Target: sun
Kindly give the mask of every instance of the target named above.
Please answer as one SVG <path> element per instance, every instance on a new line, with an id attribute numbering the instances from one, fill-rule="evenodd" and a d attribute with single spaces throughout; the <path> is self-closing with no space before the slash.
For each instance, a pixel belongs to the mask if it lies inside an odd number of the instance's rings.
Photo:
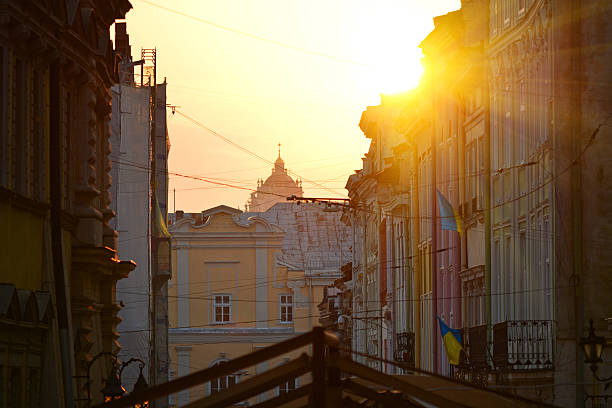
<path id="1" fill-rule="evenodd" d="M 413 89 L 418 85 L 423 73 L 423 67 L 418 59 L 409 60 L 409 59 L 396 60 L 389 60 L 384 64 L 379 65 L 373 68 L 373 76 L 372 81 L 378 89 L 378 93 L 391 94 Z"/>

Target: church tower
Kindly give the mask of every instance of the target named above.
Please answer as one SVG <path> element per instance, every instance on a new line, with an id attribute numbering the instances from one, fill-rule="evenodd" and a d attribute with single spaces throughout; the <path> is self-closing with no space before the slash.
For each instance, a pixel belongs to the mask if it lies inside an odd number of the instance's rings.
<path id="1" fill-rule="evenodd" d="M 279 148 L 278 157 L 275 162 L 270 176 L 263 182 L 258 181 L 257 186 L 257 191 L 252 193 L 247 204 L 247 211 L 252 212 L 264 212 L 275 204 L 281 202 L 287 202 L 286 198 L 292 195 L 301 196 L 303 195 L 302 185 L 301 181 L 292 179 L 288 174 L 283 160 L 280 155 L 280 143 Z"/>

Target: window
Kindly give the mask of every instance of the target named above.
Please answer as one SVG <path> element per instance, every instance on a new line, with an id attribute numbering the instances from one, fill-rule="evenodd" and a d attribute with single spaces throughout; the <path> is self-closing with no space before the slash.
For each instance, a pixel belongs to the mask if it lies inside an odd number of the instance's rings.
<path id="1" fill-rule="evenodd" d="M 0 46 L 0 160 L 4 163 L 10 163 L 9 160 L 10 142 L 8 138 L 9 134 L 8 130 L 6 126 L 8 116 L 6 96 L 6 88 L 4 79 L 5 73 L 5 63 L 4 48 Z M 5 165 L 0 168 L 0 184 L 6 187 L 10 187 L 9 180 L 9 166 Z"/>
<path id="2" fill-rule="evenodd" d="M 511 163 L 512 150 L 512 133 L 513 129 L 512 114 L 512 105 L 511 90 L 509 85 L 506 85 L 505 91 L 504 102 L 504 119 L 503 142 L 502 167 L 510 167 Z"/>
<path id="3" fill-rule="evenodd" d="M 231 322 L 231 295 L 214 295 L 213 303 L 214 319 L 214 323 L 218 323 L 222 324 Z"/>
<path id="4" fill-rule="evenodd" d="M 294 378 L 284 383 L 279 386 L 278 394 L 280 395 L 288 393 L 295 390 L 296 388 L 296 379 Z"/>
<path id="5" fill-rule="evenodd" d="M 221 376 L 210 381 L 210 390 L 211 394 L 217 393 L 223 391 L 236 384 L 236 375 L 229 375 L 225 376 Z M 218 366 L 225 363 L 225 361 L 216 362 L 212 367 Z"/>
<path id="6" fill-rule="evenodd" d="M 519 98 L 519 159 L 520 163 L 524 163 L 526 160 L 526 128 L 527 124 L 526 109 L 526 80 L 521 80 L 519 84 L 520 93 Z"/>
<path id="7" fill-rule="evenodd" d="M 293 323 L 293 306 L 292 295 L 280 295 L 280 323 Z"/>
<path id="8" fill-rule="evenodd" d="M 27 93 L 27 64 L 20 59 L 16 59 L 15 68 L 15 83 L 13 88 L 14 100 L 14 113 L 15 117 L 13 126 L 13 154 L 12 158 L 13 172 L 13 187 L 15 191 L 25 196 L 28 190 L 27 179 L 28 141 L 29 135 L 26 133 L 27 129 Z"/>

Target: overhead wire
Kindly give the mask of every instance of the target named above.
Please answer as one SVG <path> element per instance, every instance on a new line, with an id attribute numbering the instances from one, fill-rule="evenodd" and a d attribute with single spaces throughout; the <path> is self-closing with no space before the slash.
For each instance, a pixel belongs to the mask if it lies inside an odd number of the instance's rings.
<path id="1" fill-rule="evenodd" d="M 339 57 L 335 55 L 325 53 L 318 51 L 297 46 L 269 38 L 247 32 L 223 25 L 174 9 L 158 4 L 148 0 L 138 0 L 142 2 L 170 13 L 178 15 L 216 28 L 222 30 L 230 32 L 256 40 L 272 44 L 299 52 L 339 62 L 362 67 L 368 67 L 369 65 L 347 58 Z"/>
<path id="2" fill-rule="evenodd" d="M 194 118 L 177 109 L 176 112 L 183 117 L 197 126 L 205 130 L 211 134 L 219 138 L 225 142 L 250 155 L 253 157 L 272 165 L 275 165 L 275 163 L 248 149 L 240 145 L 218 132 L 205 125 L 201 122 Z M 302 180 L 320 187 L 335 194 L 338 192 L 336 190 L 328 188 L 325 186 L 313 181 L 303 177 L 288 169 L 287 170 L 288 173 L 300 178 Z"/>

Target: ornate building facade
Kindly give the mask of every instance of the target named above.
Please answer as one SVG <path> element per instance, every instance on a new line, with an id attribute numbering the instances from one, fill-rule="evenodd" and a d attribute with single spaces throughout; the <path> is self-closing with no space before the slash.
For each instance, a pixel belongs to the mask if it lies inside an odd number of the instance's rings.
<path id="1" fill-rule="evenodd" d="M 88 406 L 88 389 L 94 402 L 101 401 L 102 380 L 111 371 L 112 359 L 98 359 L 88 383 L 89 365 L 92 357 L 102 352 L 113 354 L 118 352 L 117 313 L 121 307 L 115 302 L 115 283 L 128 275 L 134 267 L 133 261 L 119 261 L 116 253 L 117 233 L 108 223 L 115 215 L 110 206 L 111 164 L 109 147 L 111 104 L 110 87 L 118 80 L 115 55 L 109 35 L 109 28 L 116 18 L 123 18 L 132 5 L 126 0 L 98 1 L 4 1 L 0 10 L 0 93 L 2 111 L 0 117 L 0 263 L 2 287 L 0 318 L 0 361 L 2 406 Z"/>
<path id="2" fill-rule="evenodd" d="M 252 193 L 247 204 L 247 208 L 249 212 L 263 212 L 270 208 L 276 203 L 285 202 L 287 197 L 294 195 L 300 197 L 303 195 L 302 184 L 300 180 L 293 180 L 285 167 L 285 163 L 280 156 L 280 147 L 279 154 L 274 164 L 271 175 L 264 181 L 258 179 L 257 191 Z"/>
<path id="3" fill-rule="evenodd" d="M 606 20 L 612 11 L 610 3 L 543 0 L 463 0 L 462 9 L 434 19 L 435 28 L 422 43 L 426 73 L 420 87 L 403 96 L 401 113 L 396 117 L 392 113 L 396 108 L 384 97 L 381 104 L 364 111 L 360 124 L 371 143 L 362 168 L 349 178 L 347 186 L 351 200 L 355 238 L 353 265 L 353 348 L 363 353 L 384 358 L 385 338 L 392 340 L 393 358 L 419 367 L 485 386 L 496 384 L 525 397 L 562 406 L 597 406 L 606 402 L 594 376 L 585 366 L 580 342 L 588 333 L 588 321 L 593 319 L 597 334 L 610 338 L 608 322 L 612 305 L 609 295 L 611 256 L 602 246 L 612 230 L 609 220 L 610 162 L 610 85 L 600 79 L 610 77 L 612 62 L 612 30 Z M 448 366 L 436 317 L 461 330 L 465 359 L 457 366 Z M 461 218 L 461 231 L 442 231 L 436 191 L 445 196 Z M 411 296 L 401 301 L 402 278 Z M 384 318 L 391 299 L 394 304 L 390 322 Z M 403 231 L 389 226 L 398 222 L 408 224 Z M 609 373 L 609 353 L 600 368 Z M 400 203 L 406 209 L 396 213 L 392 202 Z M 385 291 L 390 278 L 396 287 Z M 400 173 L 388 178 L 394 168 Z"/>

